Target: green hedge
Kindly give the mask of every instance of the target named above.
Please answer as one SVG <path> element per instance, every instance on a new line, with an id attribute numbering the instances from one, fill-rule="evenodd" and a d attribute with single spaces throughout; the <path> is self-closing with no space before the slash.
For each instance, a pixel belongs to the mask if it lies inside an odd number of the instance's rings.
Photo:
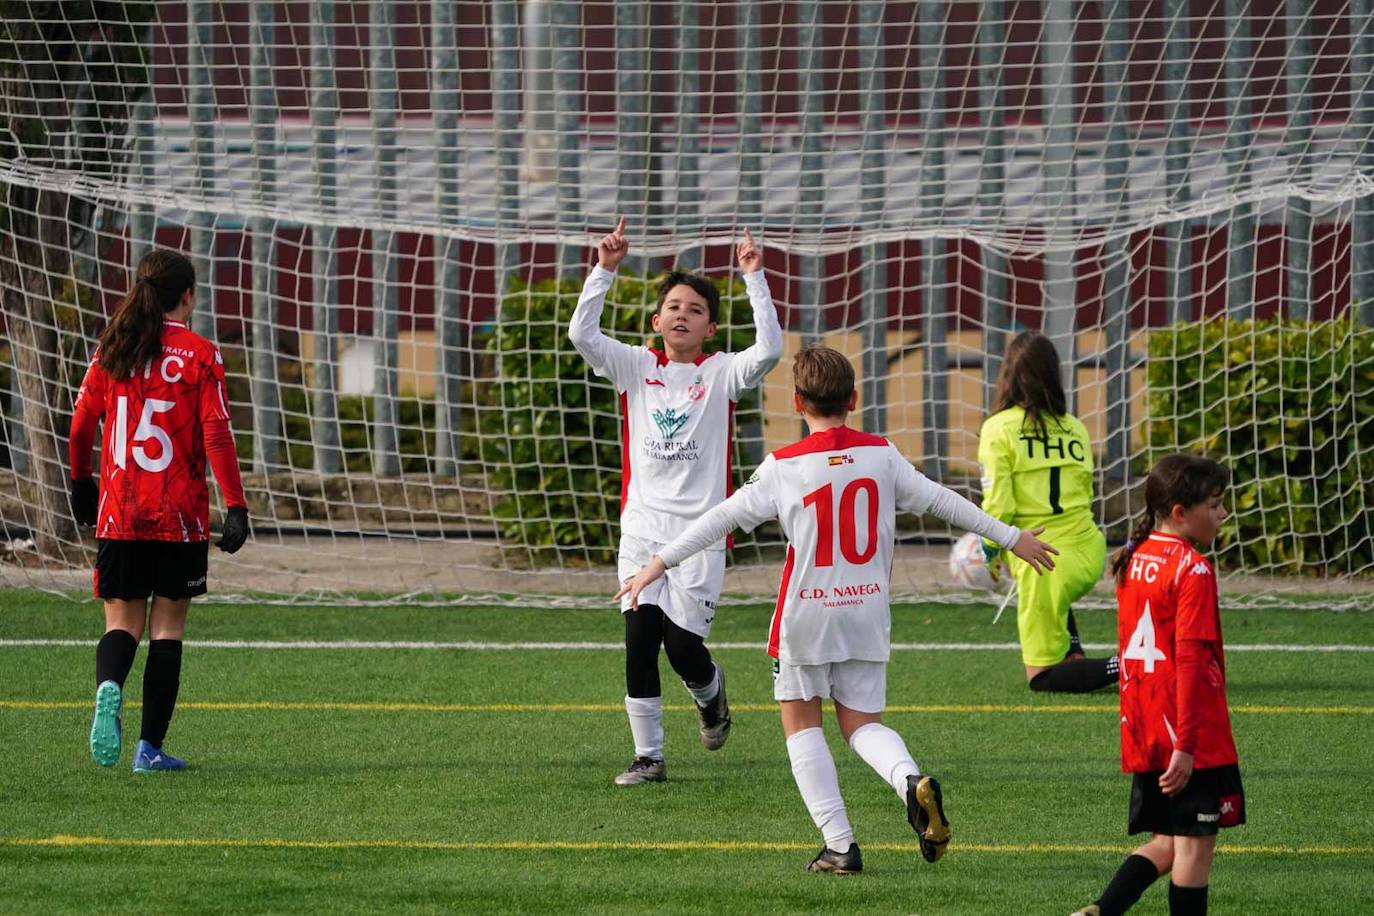
<path id="1" fill-rule="evenodd" d="M 505 543 L 518 546 L 531 562 L 560 556 L 563 562 L 583 560 L 600 564 L 614 561 L 618 526 L 622 455 L 618 396 L 612 384 L 594 374 L 569 341 L 567 331 L 582 284 L 548 280 L 532 285 L 516 284 L 502 300 L 497 321 L 479 339 L 477 346 L 493 354 L 495 381 L 477 387 L 479 450 L 490 488 L 499 495 L 494 509 Z M 636 278 L 622 272 L 608 294 L 602 329 L 621 341 L 638 345 L 648 339 L 658 277 Z M 743 282 L 713 280 L 721 291 L 720 327 L 705 349 L 736 351 L 753 344 L 752 316 Z M 737 429 L 763 425 L 758 391 L 752 391 L 736 407 Z M 737 435 L 734 462 L 737 486 L 761 456 L 746 454 Z"/>
<path id="2" fill-rule="evenodd" d="M 1374 506 L 1374 330 L 1345 319 L 1323 322 L 1218 320 L 1154 330 L 1149 336 L 1147 446 L 1149 463 L 1174 451 L 1208 454 L 1228 464 L 1233 478 L 1229 504 L 1234 514 L 1219 538 L 1218 561 L 1230 569 L 1333 575 L 1371 569 L 1374 564 L 1374 542 L 1370 519 Z"/>

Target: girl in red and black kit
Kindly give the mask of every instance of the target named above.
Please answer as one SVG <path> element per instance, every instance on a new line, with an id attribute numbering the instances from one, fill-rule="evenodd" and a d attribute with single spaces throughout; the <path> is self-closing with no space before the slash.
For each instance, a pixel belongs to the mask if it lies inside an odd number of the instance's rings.
<path id="1" fill-rule="evenodd" d="M 1223 466 L 1207 458 L 1179 455 L 1163 458 L 1149 473 L 1145 487 L 1146 513 L 1112 566 L 1117 579 L 1122 769 L 1133 774 L 1128 833 L 1150 832 L 1154 835 L 1125 860 L 1100 898 L 1078 913 L 1108 916 L 1125 912 L 1159 876 L 1170 873 L 1169 906 L 1170 914 L 1206 914 L 1210 868 L 1219 829 L 1246 823 L 1244 796 L 1226 698 L 1224 657 L 1215 570 L 1195 546 L 1210 545 L 1228 514 L 1222 498 L 1230 476 Z"/>
<path id="2" fill-rule="evenodd" d="M 146 625 L 150 632 L 141 733 L 133 764 L 135 772 L 185 769 L 186 763 L 161 751 L 178 693 L 184 630 L 191 597 L 206 593 L 210 504 L 204 468 L 208 459 L 228 509 L 218 546 L 227 553 L 237 552 L 249 535 L 248 517 L 229 420 L 222 359 L 216 346 L 189 330 L 185 323 L 195 303 L 195 273 L 191 262 L 178 253 L 155 249 L 140 261 L 135 282 L 104 331 L 75 403 L 70 440 L 73 514 L 79 523 L 96 528 L 95 594 L 104 601 L 105 633 L 96 650 L 96 707 L 90 740 L 92 757 L 101 766 L 112 766 L 120 757 L 122 689 Z M 91 457 L 97 426 L 104 417 L 99 485 L 92 476 Z"/>

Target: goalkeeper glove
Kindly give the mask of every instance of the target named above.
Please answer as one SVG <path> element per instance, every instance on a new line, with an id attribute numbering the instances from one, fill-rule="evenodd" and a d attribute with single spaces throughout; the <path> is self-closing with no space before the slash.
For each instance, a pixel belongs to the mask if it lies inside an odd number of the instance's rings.
<path id="1" fill-rule="evenodd" d="M 227 508 L 221 537 L 215 544 L 226 553 L 232 554 L 238 551 L 244 544 L 249 534 L 248 514 L 246 507 L 236 506 Z"/>
<path id="2" fill-rule="evenodd" d="M 97 521 L 99 487 L 94 477 L 88 477 L 71 480 L 70 504 L 74 519 L 81 525 L 88 526 L 94 526 Z"/>

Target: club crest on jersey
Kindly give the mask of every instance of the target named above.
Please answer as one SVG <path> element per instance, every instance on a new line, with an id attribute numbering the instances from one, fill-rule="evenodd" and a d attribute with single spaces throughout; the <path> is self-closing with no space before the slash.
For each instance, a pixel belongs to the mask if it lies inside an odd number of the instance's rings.
<path id="1" fill-rule="evenodd" d="M 706 388 L 704 384 L 704 377 L 699 373 L 694 379 L 688 390 L 689 397 L 693 400 L 700 400 L 706 395 Z"/>
<path id="2" fill-rule="evenodd" d="M 828 462 L 829 466 L 837 466 L 847 464 L 852 464 L 854 460 L 852 456 L 848 454 L 842 454 L 840 455 L 832 455 L 828 457 Z"/>
<path id="3" fill-rule="evenodd" d="M 684 426 L 688 420 L 689 416 L 686 410 L 680 411 L 672 407 L 661 410 L 651 410 L 651 415 L 659 429 L 664 439 L 672 439 Z"/>

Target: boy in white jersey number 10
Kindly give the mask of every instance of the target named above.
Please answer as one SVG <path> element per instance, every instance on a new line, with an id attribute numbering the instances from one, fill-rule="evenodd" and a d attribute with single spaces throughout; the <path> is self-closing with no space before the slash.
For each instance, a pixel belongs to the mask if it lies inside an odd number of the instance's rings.
<path id="1" fill-rule="evenodd" d="M 1026 533 L 994 519 L 957 494 L 923 477 L 887 439 L 848 428 L 844 420 L 856 405 L 855 376 L 847 357 L 831 348 L 815 347 L 800 351 L 794 364 L 795 404 L 811 435 L 768 456 L 746 485 L 667 544 L 619 592 L 635 603 L 656 581 L 735 528 L 750 530 L 766 520 L 778 519 L 789 544 L 768 641 L 787 748 L 796 782 L 812 819 L 824 835 L 825 846 L 807 868 L 813 871 L 847 874 L 862 871 L 862 861 L 839 790 L 836 769 L 822 731 L 821 699 L 832 697 L 841 733 L 852 749 L 898 792 L 927 862 L 941 857 L 950 835 L 938 781 L 921 773 L 900 735 L 880 723 L 886 697 L 886 665 L 890 652 L 890 577 L 897 510 L 931 514 L 994 541 L 1037 568 L 1053 569 L 1053 548 L 1037 539 L 1038 529 Z"/>
<path id="2" fill-rule="evenodd" d="M 736 251 L 752 308 L 756 332 L 755 345 L 737 353 L 704 353 L 704 342 L 715 333 L 719 307 L 719 291 L 704 277 L 674 270 L 660 283 L 652 327 L 662 340 L 662 350 L 624 344 L 600 332 L 600 317 L 605 295 L 629 247 L 622 217 L 615 231 L 599 241 L 598 264 L 587 279 L 569 328 L 570 340 L 596 373 L 611 380 L 619 391 L 623 438 L 621 528 L 618 562 L 621 580 L 630 576 L 698 517 L 727 497 L 730 486 L 730 443 L 735 403 L 745 390 L 758 386 L 783 353 L 782 333 L 762 268 L 762 255 L 749 233 Z M 622 603 L 626 630 L 626 706 L 636 753 L 629 767 L 614 779 L 621 786 L 664 781 L 662 703 L 658 664 L 660 645 L 697 704 L 702 744 L 714 751 L 727 740 L 731 723 L 722 674 L 704 644 L 715 615 L 725 568 L 725 533 L 644 595 L 637 611 Z"/>

